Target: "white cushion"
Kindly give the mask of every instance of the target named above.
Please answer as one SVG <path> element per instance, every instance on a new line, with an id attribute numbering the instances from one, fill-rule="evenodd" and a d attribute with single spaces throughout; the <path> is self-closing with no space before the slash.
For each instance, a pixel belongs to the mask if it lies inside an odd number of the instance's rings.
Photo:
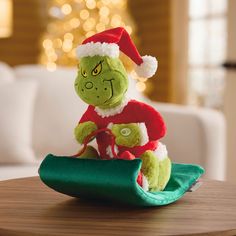
<path id="1" fill-rule="evenodd" d="M 33 80 L 37 81 L 39 86 L 38 93 L 36 98 L 33 128 L 33 147 L 38 158 L 45 157 L 48 153 L 52 153 L 56 155 L 71 155 L 76 153 L 80 147 L 76 141 L 73 134 L 74 128 L 77 124 L 80 118 L 88 106 L 76 95 L 74 88 L 74 81 L 76 77 L 77 69 L 75 68 L 58 67 L 57 71 L 50 72 L 45 67 L 36 65 L 26 65 L 24 66 L 17 66 L 15 69 L 15 74 L 19 80 Z"/>
<path id="2" fill-rule="evenodd" d="M 70 155 L 75 154 L 78 150 L 79 146 L 74 137 L 74 128 L 77 124 L 81 116 L 88 106 L 79 99 L 74 90 L 74 78 L 68 77 L 64 78 L 49 78 L 41 79 L 39 85 L 39 89 L 36 101 L 33 130 L 33 146 L 38 157 L 42 157 L 49 153 L 52 153 L 58 155 Z"/>
<path id="3" fill-rule="evenodd" d="M 14 81 L 15 78 L 14 71 L 11 67 L 6 64 L 7 63 L 0 62 L 0 85 L 7 82 L 11 82 Z"/>
<path id="4" fill-rule="evenodd" d="M 1 113 L 0 126 L 0 163 L 27 163 L 34 162 L 35 158 L 34 153 L 31 146 L 31 136 L 32 118 L 34 106 L 34 100 L 36 92 L 36 83 L 32 82 L 25 82 L 15 82 L 2 84 L 0 87 L 0 109 Z"/>

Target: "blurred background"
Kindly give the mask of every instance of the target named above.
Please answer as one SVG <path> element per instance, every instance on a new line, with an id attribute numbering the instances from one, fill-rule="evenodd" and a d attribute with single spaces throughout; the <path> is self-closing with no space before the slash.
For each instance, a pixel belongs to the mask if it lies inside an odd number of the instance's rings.
<path id="1" fill-rule="evenodd" d="M 228 48 L 230 41 L 229 34 L 234 28 L 230 29 L 230 23 L 235 20 L 230 18 L 229 10 L 234 8 L 234 1 L 222 0 L 151 0 L 147 2 L 143 0 L 131 1 L 125 0 L 21 0 L 0 0 L 0 7 L 0 59 L 12 66 L 23 64 L 32 64 L 39 63 L 43 64 L 51 71 L 56 70 L 57 65 L 70 66 L 75 66 L 77 62 L 74 49 L 87 37 L 111 27 L 124 26 L 135 41 L 142 55 L 147 54 L 156 56 L 159 61 L 159 70 L 155 77 L 147 82 L 140 77 L 137 89 L 144 92 L 153 100 L 168 102 L 186 103 L 222 109 L 226 74 L 225 69 L 221 66 L 229 56 Z"/>
<path id="2" fill-rule="evenodd" d="M 147 81 L 134 75 L 136 81 L 134 89 L 145 94 L 152 101 L 181 104 L 187 107 L 206 107 L 222 113 L 226 120 L 227 128 L 227 173 L 228 179 L 236 178 L 234 167 L 236 163 L 234 156 L 234 145 L 236 138 L 236 114 L 235 110 L 236 94 L 236 16 L 235 12 L 236 6 L 236 1 L 232 0 L 109 0 L 0 0 L 0 61 L 4 62 L 13 67 L 28 64 L 43 64 L 49 72 L 57 71 L 58 66 L 75 67 L 78 63 L 75 54 L 76 47 L 87 37 L 111 27 L 124 26 L 130 34 L 139 49 L 141 55 L 151 55 L 156 56 L 159 62 L 159 68 L 155 76 Z M 132 73 L 132 62 L 124 56 L 121 58 Z"/>

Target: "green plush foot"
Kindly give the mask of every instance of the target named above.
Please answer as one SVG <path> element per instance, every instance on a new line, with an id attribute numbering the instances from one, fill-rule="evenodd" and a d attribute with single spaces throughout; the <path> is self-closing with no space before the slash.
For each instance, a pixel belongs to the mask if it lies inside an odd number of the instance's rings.
<path id="1" fill-rule="evenodd" d="M 90 146 L 87 146 L 86 150 L 78 157 L 80 158 L 84 158 L 95 159 L 99 159 L 99 155 L 97 151 L 94 147 Z"/>
<path id="2" fill-rule="evenodd" d="M 141 171 L 147 179 L 148 181 L 149 187 L 149 191 L 152 191 L 152 189 L 156 189 L 158 186 L 159 168 L 159 161 L 152 151 L 147 151 L 141 156 L 142 162 L 142 164 Z"/>
<path id="3" fill-rule="evenodd" d="M 171 162 L 169 158 L 168 157 L 163 160 L 159 162 L 159 175 L 158 184 L 158 188 L 157 188 L 159 191 L 164 190 L 164 189 L 166 186 L 169 180 L 171 173 Z"/>
<path id="4" fill-rule="evenodd" d="M 171 172 L 171 162 L 169 158 L 167 156 L 164 160 L 159 160 L 155 153 L 152 151 L 146 151 L 141 157 L 142 161 L 142 165 L 141 170 L 145 177 L 147 178 L 149 186 L 149 191 L 162 191 L 165 187 L 169 180 Z"/>

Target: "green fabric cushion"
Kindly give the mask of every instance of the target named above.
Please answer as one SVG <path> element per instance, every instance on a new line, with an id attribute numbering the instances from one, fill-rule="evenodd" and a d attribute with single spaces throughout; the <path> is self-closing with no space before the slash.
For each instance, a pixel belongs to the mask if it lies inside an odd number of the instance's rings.
<path id="1" fill-rule="evenodd" d="M 121 202 L 128 204 L 142 206 L 156 206 L 169 204 L 181 198 L 184 194 L 204 172 L 203 168 L 197 165 L 179 164 L 173 163 L 171 177 L 164 191 L 154 192 L 146 192 L 137 184 L 136 179 L 141 167 L 142 162 L 141 159 L 136 159 L 131 161 L 114 159 L 114 160 L 79 159 L 77 158 L 59 157 L 49 154 L 43 161 L 40 167 L 39 174 L 42 181 L 51 188 L 59 192 L 75 197 L 98 199 Z"/>

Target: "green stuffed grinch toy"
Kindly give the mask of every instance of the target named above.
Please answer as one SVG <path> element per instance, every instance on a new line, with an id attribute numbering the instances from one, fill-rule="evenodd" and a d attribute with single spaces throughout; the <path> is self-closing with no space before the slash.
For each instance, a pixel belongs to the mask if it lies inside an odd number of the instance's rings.
<path id="1" fill-rule="evenodd" d="M 124 28 L 119 27 L 96 34 L 91 37 L 86 39 L 77 49 L 77 54 L 80 60 L 77 77 L 75 81 L 75 89 L 80 98 L 89 105 L 87 110 L 82 117 L 74 131 L 77 141 L 82 144 L 89 139 L 92 133 L 105 128 L 111 130 L 110 134 L 105 132 L 97 134 L 96 139 L 98 146 L 98 150 L 89 145 L 80 156 L 80 158 L 92 158 L 111 159 L 118 158 L 128 160 L 132 160 L 138 158 L 142 158 L 142 166 L 137 181 L 141 187 L 147 191 L 160 191 L 164 189 L 170 177 L 171 169 L 171 162 L 167 155 L 166 147 L 158 140 L 165 135 L 166 130 L 164 122 L 161 116 L 155 109 L 148 105 L 134 100 L 130 100 L 125 96 L 128 88 L 128 75 L 122 63 L 119 58 L 119 51 L 121 51 L 134 61 L 137 66 L 136 71 L 139 76 L 147 78 L 155 74 L 157 67 L 157 62 L 155 58 L 150 56 L 141 57 L 135 46 Z"/>
<path id="2" fill-rule="evenodd" d="M 121 202 L 138 206 L 159 206 L 173 203 L 182 197 L 196 182 L 204 172 L 203 168 L 197 165 L 171 163 L 168 157 L 166 147 L 159 141 L 166 133 L 165 124 L 161 116 L 153 107 L 141 102 L 127 98 L 128 80 L 127 72 L 119 58 L 120 50 L 136 63 L 136 71 L 139 76 L 146 78 L 153 76 L 157 69 L 157 62 L 155 58 L 150 56 L 141 57 L 135 46 L 124 28 L 119 27 L 96 34 L 87 39 L 78 47 L 77 54 L 80 60 L 77 77 L 75 81 L 75 89 L 80 98 L 89 105 L 75 129 L 75 136 L 78 142 L 82 144 L 82 148 L 76 155 L 68 156 L 57 156 L 49 153 L 40 165 L 39 174 L 42 181 L 48 186 L 56 191 L 73 197 Z M 90 141 L 96 136 L 97 148 L 89 146 Z"/>

